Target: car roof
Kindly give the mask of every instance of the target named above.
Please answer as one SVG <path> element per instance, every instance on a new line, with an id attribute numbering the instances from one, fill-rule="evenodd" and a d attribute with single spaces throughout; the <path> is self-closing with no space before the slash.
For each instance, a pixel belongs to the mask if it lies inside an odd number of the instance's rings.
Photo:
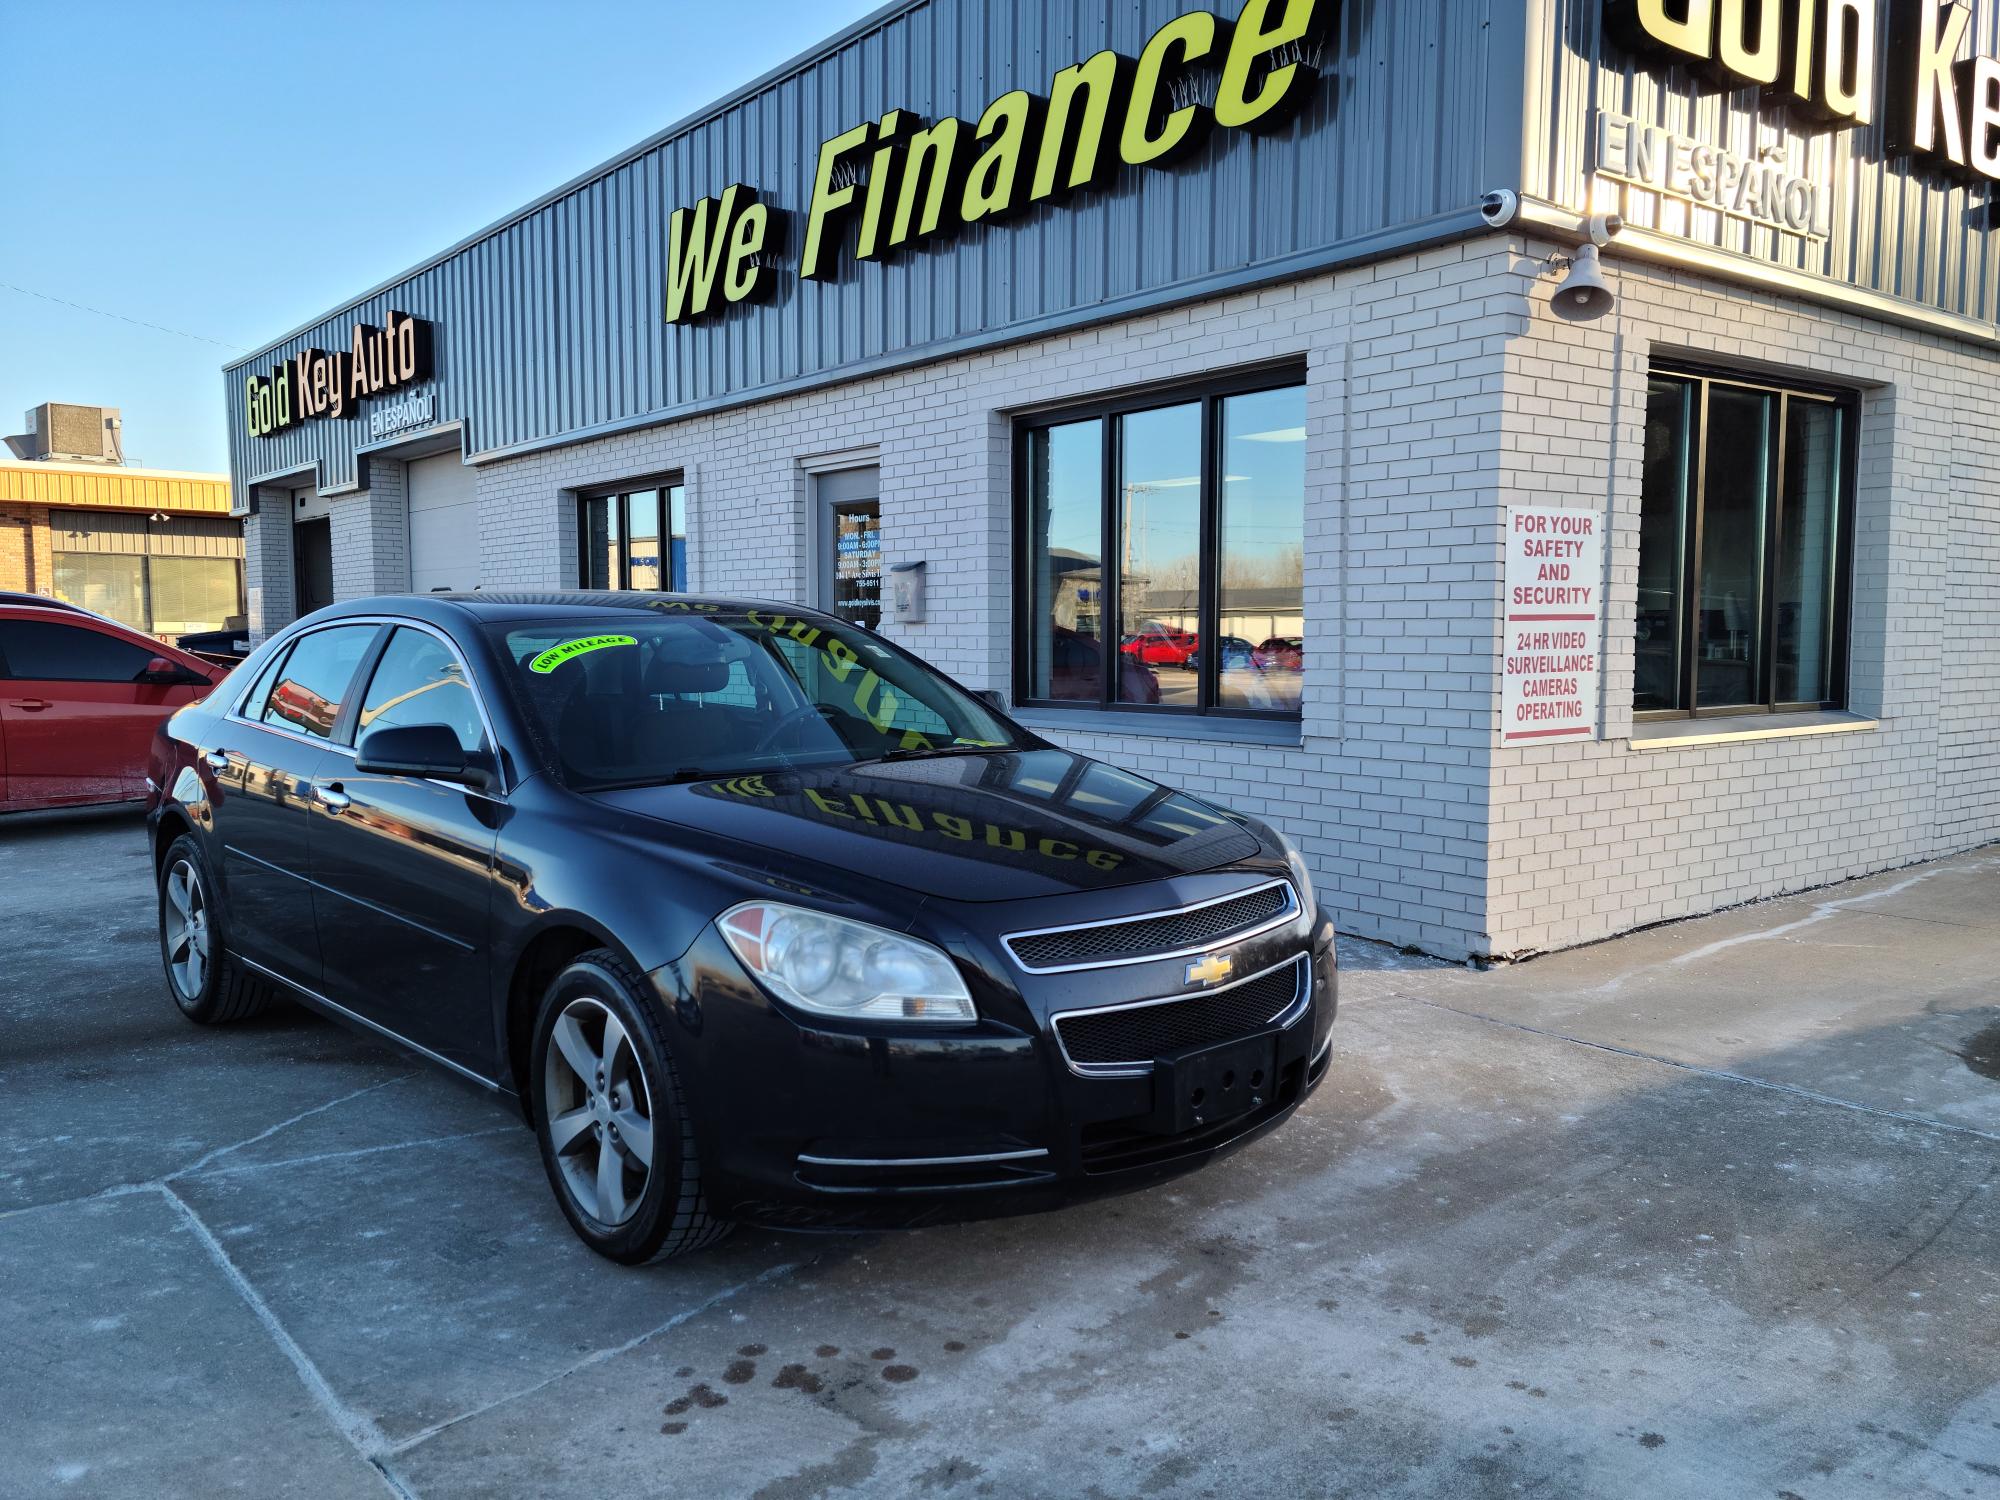
<path id="1" fill-rule="evenodd" d="M 376 596 L 346 601 L 315 613 L 315 621 L 358 615 L 400 615 L 441 625 L 452 622 L 519 623 L 624 613 L 657 617 L 672 606 L 691 607 L 706 612 L 735 613 L 756 609 L 839 624 L 843 623 L 821 611 L 790 602 L 728 596 L 632 591 L 549 590 L 481 591 Z"/>
<path id="2" fill-rule="evenodd" d="M 104 620 L 110 618 L 68 601 L 22 591 L 10 590 L 0 590 L 0 606 L 54 610 Z"/>

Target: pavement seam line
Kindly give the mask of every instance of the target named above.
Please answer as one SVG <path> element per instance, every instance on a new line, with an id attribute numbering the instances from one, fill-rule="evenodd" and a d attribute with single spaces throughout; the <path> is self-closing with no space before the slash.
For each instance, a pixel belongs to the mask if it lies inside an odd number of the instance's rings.
<path id="1" fill-rule="evenodd" d="M 740 1284 L 719 1291 L 695 1305 L 680 1312 L 663 1323 L 615 1347 L 599 1350 L 530 1386 L 451 1417 L 381 1450 L 382 1458 L 398 1458 L 454 1426 L 530 1396 L 577 1373 L 631 1351 L 754 1288 L 769 1283 L 809 1265 L 817 1256 L 772 1267 Z"/>
<path id="2" fill-rule="evenodd" d="M 411 1492 L 376 1460 L 384 1445 L 382 1434 L 372 1421 L 354 1410 L 337 1395 L 318 1368 L 285 1327 L 198 1214 L 163 1180 L 156 1189 L 185 1223 L 262 1327 L 292 1365 L 309 1395 L 363 1461 L 403 1500 L 407 1500 Z"/>
<path id="3" fill-rule="evenodd" d="M 167 1174 L 157 1181 L 165 1183 L 196 1173 L 213 1161 L 230 1153 L 258 1143 L 297 1123 L 357 1098 L 418 1076 L 415 1070 L 353 1091 L 278 1122 L 250 1137 L 212 1150 L 193 1162 Z"/>
<path id="4" fill-rule="evenodd" d="M 1795 1085 L 1680 1060 L 1611 1043 L 1595 1041 L 1398 992 L 1396 998 L 1496 1026 L 1724 1081 L 1781 1093 L 1867 1115 L 1969 1136 L 2000 1144 L 2000 1132 L 1991 1132 L 1910 1112 L 1885 1109 Z"/>
<path id="5" fill-rule="evenodd" d="M 501 1125 L 481 1130 L 377 1145 L 222 1168 L 202 1173 L 203 1180 L 264 1170 L 331 1161 L 516 1132 L 518 1126 Z M 166 1176 L 142 1182 L 119 1184 L 83 1196 L 25 1205 L 0 1211 L 0 1223 L 27 1214 L 78 1206 L 156 1191 L 164 1184 L 183 1179 L 193 1169 L 181 1168 Z"/>
<path id="6" fill-rule="evenodd" d="M 518 1135 L 521 1127 L 511 1124 L 504 1124 L 477 1130 L 404 1141 L 383 1143 L 372 1146 L 310 1154 L 298 1157 L 255 1162 L 220 1168 L 202 1174 L 205 1179 L 307 1165 L 480 1138 L 501 1134 Z"/>

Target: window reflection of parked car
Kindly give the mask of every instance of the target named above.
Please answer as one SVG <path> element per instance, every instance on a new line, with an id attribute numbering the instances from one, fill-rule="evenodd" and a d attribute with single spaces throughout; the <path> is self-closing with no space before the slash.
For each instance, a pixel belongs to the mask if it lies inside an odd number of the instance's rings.
<path id="1" fill-rule="evenodd" d="M 1148 665 L 1168 665 L 1187 666 L 1198 646 L 1198 638 L 1194 633 L 1156 621 L 1146 621 L 1134 632 L 1127 635 L 1121 643 L 1121 652 Z"/>
<path id="2" fill-rule="evenodd" d="M 1267 639 L 1252 652 L 1251 663 L 1258 671 L 1301 671 L 1303 667 L 1303 643 L 1300 638 L 1274 636 Z"/>
<path id="3" fill-rule="evenodd" d="M 278 681 L 270 693 L 269 712 L 273 718 L 293 725 L 321 738 L 330 736 L 337 707 L 323 696 L 290 679 Z"/>
<path id="4" fill-rule="evenodd" d="M 1052 628 L 1050 697 L 1060 700 L 1096 700 L 1099 694 L 1103 675 L 1103 651 L 1097 638 L 1058 626 Z M 1137 658 L 1120 653 L 1117 701 L 1125 703 L 1154 704 L 1160 701 L 1159 678 Z"/>
<path id="5" fill-rule="evenodd" d="M 1221 670 L 1225 672 L 1249 669 L 1253 666 L 1253 646 L 1249 641 L 1237 636 L 1221 636 L 1218 642 Z M 1200 671 L 1202 663 L 1202 654 L 1198 648 L 1188 659 L 1187 665 L 1191 671 Z"/>

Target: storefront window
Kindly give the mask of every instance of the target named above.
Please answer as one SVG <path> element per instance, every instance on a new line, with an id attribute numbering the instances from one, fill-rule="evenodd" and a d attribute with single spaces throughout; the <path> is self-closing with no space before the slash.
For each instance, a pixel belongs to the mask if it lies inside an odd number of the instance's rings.
<path id="1" fill-rule="evenodd" d="M 55 597 L 146 632 L 149 628 L 145 594 L 145 557 L 137 555 L 70 552 L 58 551 L 53 554 Z"/>
<path id="2" fill-rule="evenodd" d="M 1192 666 L 1200 631 L 1201 479 L 1201 404 L 1191 403 L 1131 414 L 1119 420 L 1121 437 L 1118 533 L 1120 651 L 1151 671 L 1119 678 L 1118 700 L 1195 707 L 1199 691 Z"/>
<path id="3" fill-rule="evenodd" d="M 1305 401 L 1302 386 L 1225 398 L 1222 404 L 1220 563 L 1217 580 L 1218 622 L 1217 692 L 1225 708 L 1298 711 L 1302 693 L 1304 597 L 1303 584 Z"/>
<path id="4" fill-rule="evenodd" d="M 240 625 L 244 618 L 241 564 L 234 557 L 182 557 L 58 551 L 54 553 L 54 596 L 117 620 L 143 632 L 167 638 L 195 632 L 223 630 Z"/>
<path id="5" fill-rule="evenodd" d="M 1102 524 L 1103 423 L 1092 421 L 1033 428 L 1027 438 L 1029 525 L 1031 539 L 1029 696 L 1040 699 L 1097 703 L 1104 695 Z"/>
<path id="6" fill-rule="evenodd" d="M 1845 593 L 1844 571 L 1853 413 L 1852 403 L 1830 395 L 1682 374 L 1658 373 L 1649 383 L 1647 437 L 1642 485 L 1635 660 L 1635 712 L 1649 715 L 1813 708 L 1837 705 L 1841 698 Z"/>
<path id="7" fill-rule="evenodd" d="M 686 534 L 684 485 L 676 483 L 581 500 L 579 548 L 582 587 L 593 589 L 656 591 L 683 591 L 686 587 Z"/>
<path id="8" fill-rule="evenodd" d="M 1017 604 L 1020 635 L 1019 697 L 1026 702 L 1194 713 L 1298 714 L 1304 676 L 1303 607 L 1305 392 L 1303 384 L 1270 385 L 1245 381 L 1150 404 L 1132 403 L 1021 429 L 1023 571 Z"/>

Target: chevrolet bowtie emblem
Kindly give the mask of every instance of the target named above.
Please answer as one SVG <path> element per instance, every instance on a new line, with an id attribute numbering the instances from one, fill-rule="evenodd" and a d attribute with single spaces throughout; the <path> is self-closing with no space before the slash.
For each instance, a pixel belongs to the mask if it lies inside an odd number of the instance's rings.
<path id="1" fill-rule="evenodd" d="M 1210 954 L 1188 964 L 1185 971 L 1185 982 L 1191 984 L 1214 985 L 1228 978 L 1233 971 L 1233 958 L 1224 954 Z"/>

